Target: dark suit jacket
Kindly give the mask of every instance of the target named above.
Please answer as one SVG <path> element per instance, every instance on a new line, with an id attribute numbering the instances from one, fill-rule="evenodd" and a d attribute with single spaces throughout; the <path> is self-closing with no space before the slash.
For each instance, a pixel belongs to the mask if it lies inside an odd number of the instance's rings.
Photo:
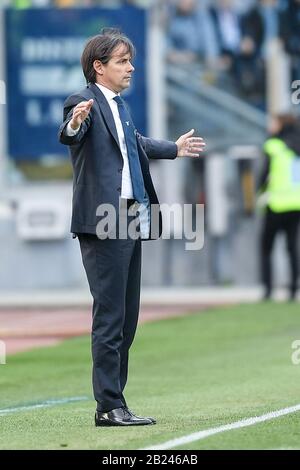
<path id="1" fill-rule="evenodd" d="M 64 121 L 59 130 L 59 139 L 61 143 L 69 146 L 73 168 L 73 202 L 71 232 L 96 234 L 96 226 L 100 219 L 96 214 L 97 207 L 104 203 L 111 203 L 119 214 L 119 200 L 121 193 L 123 161 L 114 120 L 109 104 L 100 89 L 94 84 L 90 84 L 84 89 L 66 99 L 64 106 Z M 136 133 L 139 156 L 145 187 L 150 200 L 150 204 L 159 204 L 149 170 L 149 158 L 160 159 L 175 159 L 177 154 L 177 147 L 175 143 L 163 140 L 156 140 L 144 137 Z M 66 126 L 72 117 L 73 107 L 82 101 L 94 99 L 94 104 L 88 117 L 83 123 L 78 133 L 71 137 L 66 135 Z M 161 217 L 159 213 L 159 227 L 155 230 L 160 237 L 161 234 Z"/>

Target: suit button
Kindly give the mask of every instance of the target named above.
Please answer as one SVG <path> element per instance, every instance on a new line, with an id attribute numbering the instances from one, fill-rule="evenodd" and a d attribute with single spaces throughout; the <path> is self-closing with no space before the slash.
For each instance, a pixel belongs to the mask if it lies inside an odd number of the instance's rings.
<path id="1" fill-rule="evenodd" d="M 117 190 L 120 194 L 121 192 L 121 187 L 118 187 Z"/>
<path id="2" fill-rule="evenodd" d="M 122 168 L 117 170 L 119 171 L 117 172 L 122 173 Z"/>

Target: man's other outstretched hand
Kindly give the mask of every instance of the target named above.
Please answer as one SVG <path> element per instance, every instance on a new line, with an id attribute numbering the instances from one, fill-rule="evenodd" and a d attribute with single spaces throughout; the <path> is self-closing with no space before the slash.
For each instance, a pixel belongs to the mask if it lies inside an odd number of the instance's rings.
<path id="1" fill-rule="evenodd" d="M 185 134 L 179 137 L 176 143 L 178 149 L 177 156 L 180 157 L 199 157 L 199 155 L 205 148 L 205 143 L 202 137 L 191 137 L 194 133 L 194 128 Z"/>
<path id="2" fill-rule="evenodd" d="M 73 115 L 71 120 L 70 123 L 71 128 L 75 130 L 79 128 L 84 120 L 86 119 L 93 105 L 93 99 L 88 100 L 90 101 L 83 101 L 76 105 L 73 110 Z"/>

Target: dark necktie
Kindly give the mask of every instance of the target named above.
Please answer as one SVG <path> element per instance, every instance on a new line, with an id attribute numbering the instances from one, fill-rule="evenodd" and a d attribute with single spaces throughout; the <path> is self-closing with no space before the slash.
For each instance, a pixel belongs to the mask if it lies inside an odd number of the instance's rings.
<path id="1" fill-rule="evenodd" d="M 129 163 L 132 184 L 133 192 L 134 199 L 139 203 L 143 203 L 145 195 L 144 181 L 140 164 L 136 140 L 135 129 L 130 115 L 128 111 L 125 103 L 123 99 L 118 95 L 113 98 L 118 103 L 118 110 L 124 133 Z"/>

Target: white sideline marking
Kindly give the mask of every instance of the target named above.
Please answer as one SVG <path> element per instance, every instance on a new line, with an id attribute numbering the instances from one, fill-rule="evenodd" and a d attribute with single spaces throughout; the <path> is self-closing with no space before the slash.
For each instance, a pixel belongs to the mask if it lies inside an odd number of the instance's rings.
<path id="1" fill-rule="evenodd" d="M 142 449 L 140 450 L 165 450 L 173 448 L 196 441 L 204 439 L 212 435 L 231 430 L 245 427 L 280 417 L 289 414 L 300 411 L 300 404 L 272 412 L 256 417 L 245 419 L 229 424 L 197 432 L 156 445 Z"/>
<path id="2" fill-rule="evenodd" d="M 12 408 L 0 409 L 0 416 L 3 415 L 20 411 L 25 411 L 35 409 L 44 408 L 54 406 L 59 404 L 63 404 L 80 401 L 84 401 L 90 399 L 87 397 L 71 397 L 67 398 L 54 400 L 47 400 L 43 402 L 30 405 L 19 406 L 17 407 Z"/>

